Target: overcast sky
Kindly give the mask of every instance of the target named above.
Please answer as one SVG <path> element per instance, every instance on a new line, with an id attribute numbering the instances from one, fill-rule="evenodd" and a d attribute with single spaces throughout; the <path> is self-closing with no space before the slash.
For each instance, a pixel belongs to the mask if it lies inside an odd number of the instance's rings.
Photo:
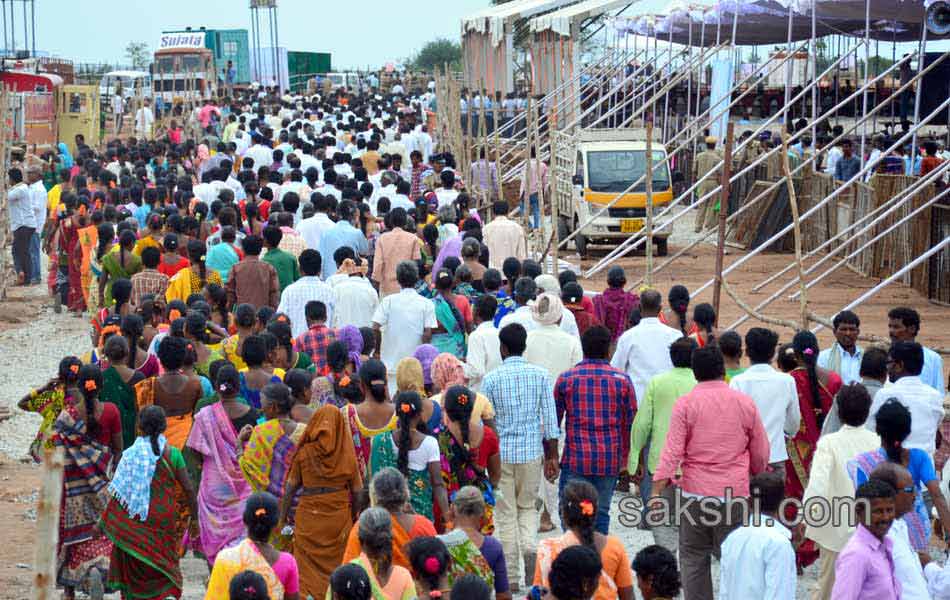
<path id="1" fill-rule="evenodd" d="M 377 66 L 412 55 L 428 41 L 440 37 L 458 39 L 462 17 L 489 5 L 488 0 L 365 0 L 359 3 L 348 0 L 278 0 L 278 28 L 280 45 L 292 50 L 331 52 L 334 68 Z M 94 62 L 101 61 L 126 63 L 124 49 L 130 41 L 145 41 L 153 52 L 162 31 L 202 26 L 218 29 L 244 28 L 250 30 L 251 16 L 248 0 L 78 0 L 36 0 L 36 48 L 76 62 Z M 18 45 L 22 47 L 22 16 L 17 8 Z"/>
<path id="2" fill-rule="evenodd" d="M 461 18 L 491 5 L 489 0 L 335 0 L 278 0 L 279 43 L 290 50 L 330 52 L 334 69 L 377 67 L 412 56 L 428 41 L 441 37 L 458 40 Z M 130 41 L 145 41 L 153 53 L 162 31 L 204 26 L 210 29 L 250 28 L 249 0 L 78 0 L 36 0 L 36 48 L 75 62 L 102 62 L 128 64 L 124 49 Z M 670 3 L 665 0 L 642 0 L 626 11 L 626 15 L 661 11 Z M 15 16 L 18 47 L 23 45 L 23 17 L 18 6 Z M 890 56 L 890 44 L 881 44 L 881 54 Z M 913 51 L 913 45 L 902 46 L 900 52 Z M 932 50 L 944 50 L 948 44 L 941 44 Z"/>

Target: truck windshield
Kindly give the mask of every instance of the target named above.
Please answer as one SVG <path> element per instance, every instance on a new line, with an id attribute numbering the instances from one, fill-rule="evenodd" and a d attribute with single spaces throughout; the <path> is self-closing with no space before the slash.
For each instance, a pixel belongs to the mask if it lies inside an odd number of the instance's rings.
<path id="1" fill-rule="evenodd" d="M 591 191 L 596 192 L 622 193 L 644 175 L 646 166 L 646 152 L 642 150 L 608 150 L 587 152 L 588 174 L 588 186 Z M 670 188 L 670 179 L 665 152 L 653 151 L 653 180 L 652 185 L 654 191 L 664 191 Z M 644 193 L 646 189 L 645 180 L 628 193 Z"/>

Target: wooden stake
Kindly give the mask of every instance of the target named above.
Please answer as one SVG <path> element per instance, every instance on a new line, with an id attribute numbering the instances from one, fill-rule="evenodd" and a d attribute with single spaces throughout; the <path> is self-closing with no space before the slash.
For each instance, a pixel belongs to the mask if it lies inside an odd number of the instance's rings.
<path id="1" fill-rule="evenodd" d="M 551 245 L 553 273 L 556 277 L 559 273 L 559 250 L 558 248 L 560 239 L 559 228 L 559 196 L 555 188 L 557 184 L 553 175 L 550 179 L 551 183 L 550 204 L 551 208 L 552 234 L 552 243 Z M 549 171 L 555 169 L 557 162 L 557 133 L 549 129 L 550 150 Z"/>
<path id="2" fill-rule="evenodd" d="M 788 189 L 789 203 L 792 214 L 796 263 L 798 274 L 800 292 L 799 296 L 801 329 L 807 329 L 808 325 L 807 292 L 802 255 L 802 239 L 797 198 L 791 173 L 788 154 L 788 131 L 784 128 L 782 136 L 782 169 Z"/>
<path id="3" fill-rule="evenodd" d="M 523 226 L 526 231 L 529 229 L 529 220 L 528 215 L 530 211 L 530 183 L 532 180 L 532 165 L 530 155 L 532 128 L 533 121 L 532 116 L 534 112 L 532 98 L 529 94 L 527 99 L 526 106 L 525 155 L 525 163 L 523 192 L 522 203 L 522 216 Z"/>
<path id="4" fill-rule="evenodd" d="M 716 274 L 713 292 L 713 305 L 717 320 L 720 313 L 721 299 L 721 293 L 723 282 L 722 276 L 725 250 L 726 226 L 730 188 L 733 142 L 734 144 L 734 123 L 730 120 L 728 124 L 724 150 L 723 167 L 721 177 L 720 208 L 718 216 L 718 231 L 716 261 Z M 707 201 L 712 202 L 711 198 Z"/>
<path id="5" fill-rule="evenodd" d="M 37 519 L 36 536 L 37 542 L 34 555 L 33 600 L 52 600 L 57 597 L 56 592 L 56 562 L 63 484 L 64 453 L 61 448 L 45 450 L 41 476 L 41 484 L 37 501 Z"/>
<path id="6" fill-rule="evenodd" d="M 7 285 L 16 276 L 10 269 L 8 261 L 8 247 L 12 242 L 12 237 L 9 233 L 9 207 L 7 195 L 8 180 L 7 173 L 9 163 L 8 140 L 12 126 L 12 116 L 10 112 L 10 104 L 11 92 L 4 84 L 0 90 L 0 299 L 6 299 Z"/>
<path id="7" fill-rule="evenodd" d="M 653 188 L 652 183 L 653 173 L 652 142 L 654 126 L 653 119 L 649 119 L 646 123 L 645 179 L 646 199 L 646 245 L 645 249 L 646 261 L 645 284 L 648 288 L 653 286 L 653 253 L 654 249 L 653 242 Z"/>

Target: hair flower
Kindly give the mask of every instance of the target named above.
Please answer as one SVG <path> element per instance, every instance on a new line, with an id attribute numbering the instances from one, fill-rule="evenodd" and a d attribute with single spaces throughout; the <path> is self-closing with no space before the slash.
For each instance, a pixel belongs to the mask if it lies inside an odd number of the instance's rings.
<path id="1" fill-rule="evenodd" d="M 812 356 L 814 354 L 814 350 L 811 348 L 806 348 L 803 350 L 803 354 L 808 356 Z"/>
<path id="2" fill-rule="evenodd" d="M 256 509 L 254 515 L 258 517 L 265 516 L 267 515 L 267 510 L 263 507 Z"/>
<path id="3" fill-rule="evenodd" d="M 84 386 L 85 390 L 91 392 L 91 391 L 95 391 L 97 389 L 97 385 L 95 381 L 96 380 L 90 379 L 85 382 Z"/>
<path id="4" fill-rule="evenodd" d="M 594 508 L 593 503 L 589 500 L 582 500 L 579 504 L 581 511 L 584 516 L 594 516 Z"/>
<path id="5" fill-rule="evenodd" d="M 467 395 L 466 394 L 462 394 L 458 397 L 457 401 L 459 405 L 463 406 L 467 405 L 469 399 Z"/>
<path id="6" fill-rule="evenodd" d="M 401 412 L 405 414 L 409 414 L 412 410 L 412 405 L 409 403 L 405 403 L 405 402 L 400 404 L 400 408 Z"/>
<path id="7" fill-rule="evenodd" d="M 426 558 L 424 563 L 424 567 L 427 573 L 432 574 L 438 573 L 441 567 L 439 559 L 434 556 L 429 556 L 431 557 Z"/>
<path id="8" fill-rule="evenodd" d="M 346 387 L 350 385 L 351 381 L 350 377 L 348 375 L 344 375 L 339 381 L 338 384 L 342 387 Z"/>
<path id="9" fill-rule="evenodd" d="M 70 365 L 69 369 L 73 374 L 77 374 L 78 373 L 80 369 L 80 365 L 76 364 L 71 364 L 73 365 Z"/>

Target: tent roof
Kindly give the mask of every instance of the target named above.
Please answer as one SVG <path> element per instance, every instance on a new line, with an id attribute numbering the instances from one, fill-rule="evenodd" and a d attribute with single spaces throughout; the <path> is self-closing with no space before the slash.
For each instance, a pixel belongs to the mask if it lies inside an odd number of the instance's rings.
<path id="1" fill-rule="evenodd" d="M 674 4 L 666 15 L 643 16 L 618 20 L 614 23 L 619 30 L 688 45 L 715 45 L 718 30 L 720 40 L 727 41 L 731 38 L 733 22 L 737 21 L 735 44 L 741 45 L 785 43 L 788 39 L 790 1 L 792 12 L 792 41 L 808 40 L 812 37 L 811 14 L 813 3 L 817 2 L 815 35 L 822 36 L 837 34 L 864 36 L 865 24 L 865 0 L 721 0 L 708 8 L 696 9 Z M 871 38 L 880 40 L 911 41 L 919 39 L 924 15 L 924 2 L 920 0 L 870 0 Z M 705 22 L 705 37 L 702 29 Z"/>
<path id="2" fill-rule="evenodd" d="M 504 37 L 504 28 L 507 21 L 533 17 L 541 13 L 557 9 L 577 2 L 579 0 L 515 0 L 500 5 L 492 6 L 472 14 L 462 19 L 462 33 L 475 32 L 483 34 L 488 33 L 492 36 L 492 45 L 498 45 Z"/>
<path id="3" fill-rule="evenodd" d="M 546 14 L 535 17 L 530 22 L 530 28 L 533 33 L 548 30 L 552 30 L 563 36 L 568 36 L 572 33 L 570 27 L 573 22 L 599 16 L 606 12 L 631 4 L 637 0 L 585 0 L 580 3 L 568 6 Z"/>

